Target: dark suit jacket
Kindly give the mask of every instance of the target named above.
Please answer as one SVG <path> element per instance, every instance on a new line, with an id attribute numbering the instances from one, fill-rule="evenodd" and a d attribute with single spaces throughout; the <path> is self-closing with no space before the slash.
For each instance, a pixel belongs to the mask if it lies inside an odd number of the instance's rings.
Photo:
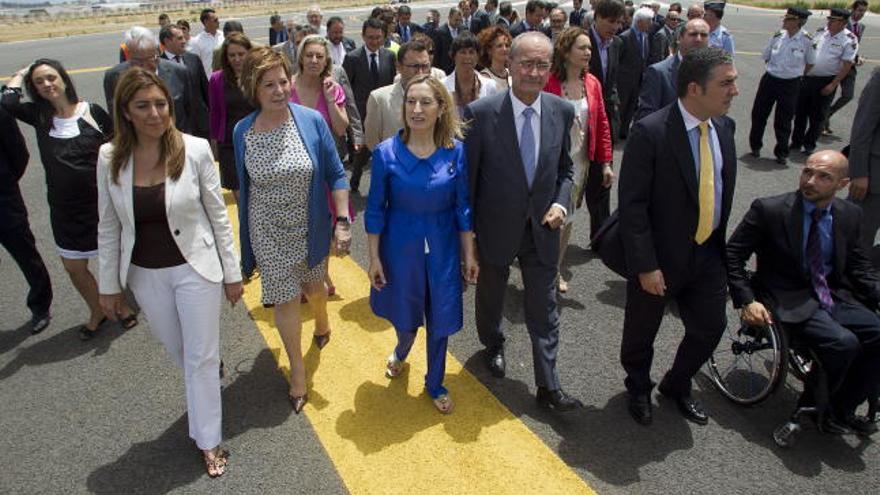
<path id="1" fill-rule="evenodd" d="M 182 56 L 184 65 L 190 77 L 190 81 L 193 85 L 193 94 L 197 96 L 194 105 L 197 116 L 194 123 L 195 127 L 194 135 L 208 139 L 210 136 L 208 121 L 208 78 L 204 71 L 204 67 L 200 59 L 196 54 L 189 52 L 185 52 Z M 163 52 L 161 57 L 173 62 L 173 56 L 167 52 Z"/>
<path id="2" fill-rule="evenodd" d="M 394 54 L 389 50 L 383 47 L 378 50 L 379 74 L 378 81 L 374 81 L 370 73 L 368 56 L 365 46 L 362 46 L 347 54 L 343 62 L 343 66 L 353 91 L 356 104 L 362 121 L 366 119 L 366 105 L 370 92 L 377 88 L 393 83 L 396 73 L 396 62 Z"/>
<path id="3" fill-rule="evenodd" d="M 158 76 L 166 84 L 174 101 L 175 113 L 175 125 L 181 131 L 190 134 L 195 134 L 195 119 L 202 118 L 207 123 L 208 115 L 198 116 L 196 107 L 194 87 L 190 80 L 189 74 L 185 68 L 169 60 L 159 59 Z M 112 114 L 113 104 L 113 95 L 119 76 L 130 67 L 129 61 L 117 65 L 106 71 L 103 83 L 107 107 Z"/>
<path id="4" fill-rule="evenodd" d="M 410 26 L 410 36 L 415 35 L 413 34 L 424 32 L 424 29 L 419 25 L 410 21 L 409 28 Z M 401 41 L 403 37 L 403 27 L 399 25 L 395 31 L 401 37 Z M 346 48 L 348 52 L 349 50 Z"/>
<path id="5" fill-rule="evenodd" d="M 3 223 L 0 228 L 16 226 L 22 219 L 20 213 L 21 198 L 18 183 L 25 171 L 29 160 L 29 152 L 24 138 L 14 117 L 0 106 L 0 219 Z"/>
<path id="6" fill-rule="evenodd" d="M 527 31 L 524 19 L 514 24 L 510 29 L 511 36 L 514 38 L 523 33 Z M 549 27 L 538 26 L 532 28 L 532 30 L 541 32 L 549 38 L 551 34 Z"/>
<path id="7" fill-rule="evenodd" d="M 591 39 L 592 48 L 591 49 L 592 54 L 589 67 L 589 72 L 599 80 L 602 85 L 604 98 L 607 112 L 610 107 L 616 108 L 619 103 L 617 84 L 618 79 L 617 75 L 619 62 L 621 41 L 619 37 L 615 36 L 608 48 L 608 58 L 606 74 L 603 75 L 602 66 L 598 45 L 599 41 L 597 37 L 593 35 L 592 28 L 588 32 Z"/>
<path id="8" fill-rule="evenodd" d="M 356 42 L 352 39 L 347 37 L 343 37 L 342 43 L 343 47 L 347 54 L 351 53 L 353 51 L 357 48 Z"/>
<path id="9" fill-rule="evenodd" d="M 850 142 L 849 164 L 851 177 L 869 177 L 869 189 L 872 194 L 880 194 L 880 69 L 874 69 L 871 78 L 866 84 L 860 97 L 853 123 Z"/>
<path id="10" fill-rule="evenodd" d="M 672 32 L 663 27 L 661 29 L 653 33 L 650 37 L 650 54 L 648 60 L 648 64 L 649 66 L 664 60 L 669 56 L 670 52 L 671 40 Z"/>
<path id="11" fill-rule="evenodd" d="M 681 113 L 676 102 L 634 124 L 628 138 L 621 166 L 618 188 L 619 200 L 619 233 L 629 274 L 633 276 L 658 269 L 662 270 L 667 286 L 672 289 L 679 285 L 690 273 L 699 213 L 697 172 Z M 737 160 L 734 141 L 735 122 L 726 116 L 711 119 L 719 138 L 723 163 L 721 175 L 723 183 L 720 224 L 706 243 L 718 243 L 719 251 L 724 253 L 724 241 L 735 185 Z"/>
<path id="12" fill-rule="evenodd" d="M 642 56 L 637 34 L 635 30 L 631 28 L 623 32 L 620 36 L 621 41 L 618 61 L 617 82 L 617 89 L 620 94 L 622 99 L 629 95 L 634 91 L 637 91 L 641 84 L 642 75 L 647 66 L 648 59 Z M 649 53 L 650 49 L 650 34 L 645 34 L 648 41 L 648 46 L 646 51 Z"/>
<path id="13" fill-rule="evenodd" d="M 766 304 L 770 304 L 779 320 L 784 322 L 797 323 L 806 320 L 818 309 L 819 303 L 813 291 L 810 276 L 804 268 L 804 238 L 802 197 L 798 191 L 755 200 L 727 244 L 727 260 L 730 290 L 735 306 L 739 307 L 755 300 L 757 292 Z M 836 198 L 832 201 L 833 271 L 827 279 L 834 297 L 856 304 L 855 294 L 876 304 L 880 299 L 880 282 L 860 242 L 861 208 L 847 201 Z M 757 257 L 757 269 L 752 280 L 748 279 L 745 268 L 746 263 L 754 252 Z"/>
<path id="14" fill-rule="evenodd" d="M 574 118 L 572 106 L 564 100 L 549 93 L 541 93 L 541 134 L 539 158 L 533 184 L 529 189 L 520 153 L 510 90 L 472 102 L 465 110 L 464 120 L 471 122 L 465 142 L 469 166 L 470 190 L 473 205 L 474 227 L 481 256 L 493 260 L 494 264 L 507 265 L 512 262 L 519 248 L 524 230 L 530 220 L 538 256 L 546 264 L 554 266 L 558 259 L 559 245 L 559 230 L 551 230 L 540 223 L 553 202 L 560 204 L 570 211 L 570 192 L 573 175 L 573 165 L 569 154 L 570 142 L 569 130 Z"/>
<path id="15" fill-rule="evenodd" d="M 582 27 L 582 23 L 584 18 L 588 12 L 584 7 L 578 10 L 573 10 L 569 15 L 569 27 Z"/>
<path id="16" fill-rule="evenodd" d="M 671 55 L 664 60 L 648 67 L 644 73 L 638 101 L 638 106 L 633 120 L 636 121 L 672 103 L 677 100 L 676 89 L 677 72 L 680 62 L 677 55 Z"/>
<path id="17" fill-rule="evenodd" d="M 280 31 L 276 31 L 274 28 L 270 27 L 269 30 L 269 45 L 271 46 L 285 42 L 288 38 L 287 32 L 286 28 Z"/>
<path id="18" fill-rule="evenodd" d="M 433 65 L 439 68 L 450 75 L 454 69 L 454 63 L 451 56 L 450 51 L 453 38 L 448 23 L 443 23 L 438 29 L 434 30 L 432 36 L 434 44 L 434 52 Z M 460 27 L 459 32 L 463 31 Z"/>

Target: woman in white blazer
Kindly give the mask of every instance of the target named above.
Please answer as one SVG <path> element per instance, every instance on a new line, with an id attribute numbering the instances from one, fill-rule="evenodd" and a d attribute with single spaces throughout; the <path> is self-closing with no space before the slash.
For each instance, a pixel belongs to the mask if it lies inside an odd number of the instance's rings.
<path id="1" fill-rule="evenodd" d="M 207 472 L 211 477 L 221 476 L 225 470 L 228 453 L 221 448 L 221 401 L 219 377 L 219 319 L 222 294 L 234 305 L 242 293 L 240 264 L 208 141 L 181 133 L 174 126 L 174 107 L 168 90 L 155 74 L 136 68 L 125 72 L 117 85 L 113 110 L 116 132 L 112 142 L 101 147 L 97 167 L 99 206 L 98 244 L 99 256 L 99 289 L 101 306 L 109 319 L 119 318 L 123 289 L 128 285 L 142 307 L 154 335 L 165 347 L 174 362 L 184 369 L 190 436 L 203 452 Z"/>

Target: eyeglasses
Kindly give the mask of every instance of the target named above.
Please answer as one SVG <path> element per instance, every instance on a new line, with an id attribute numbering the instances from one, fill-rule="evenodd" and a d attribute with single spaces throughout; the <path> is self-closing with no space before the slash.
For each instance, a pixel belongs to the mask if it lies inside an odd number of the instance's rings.
<path id="1" fill-rule="evenodd" d="M 402 64 L 404 68 L 405 67 L 409 69 L 423 71 L 428 70 L 432 67 L 431 66 L 430 64 Z"/>
<path id="2" fill-rule="evenodd" d="M 523 69 L 530 71 L 536 69 L 540 72 L 545 72 L 549 70 L 552 65 L 548 62 L 544 61 L 528 60 L 523 60 L 516 63 Z"/>

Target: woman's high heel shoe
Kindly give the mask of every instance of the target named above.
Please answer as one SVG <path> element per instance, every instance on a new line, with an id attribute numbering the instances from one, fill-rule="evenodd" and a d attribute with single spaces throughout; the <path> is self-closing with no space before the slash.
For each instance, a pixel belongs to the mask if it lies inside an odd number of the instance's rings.
<path id="1" fill-rule="evenodd" d="M 308 400 L 308 395 L 307 393 L 301 396 L 297 396 L 287 395 L 293 407 L 293 409 L 296 414 L 300 414 L 300 413 L 304 407 Z"/>
<path id="2" fill-rule="evenodd" d="M 315 344 L 320 351 L 322 349 L 329 343 L 330 339 L 331 331 L 328 330 L 325 334 L 314 334 L 313 339 Z"/>

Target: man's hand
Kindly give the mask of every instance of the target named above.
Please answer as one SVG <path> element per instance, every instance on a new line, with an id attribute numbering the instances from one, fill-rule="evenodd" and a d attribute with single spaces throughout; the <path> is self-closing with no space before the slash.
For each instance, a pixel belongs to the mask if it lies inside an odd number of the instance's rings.
<path id="1" fill-rule="evenodd" d="M 653 271 L 640 273 L 638 276 L 640 285 L 643 290 L 648 293 L 662 298 L 665 295 L 666 287 L 665 279 L 661 270 L 658 269 Z"/>
<path id="2" fill-rule="evenodd" d="M 867 193 L 869 185 L 869 181 L 868 177 L 859 177 L 857 178 L 853 178 L 850 183 L 850 195 L 852 199 L 860 201 L 864 199 Z"/>
<path id="3" fill-rule="evenodd" d="M 547 212 L 544 217 L 542 221 L 542 225 L 547 225 L 550 229 L 555 230 L 557 229 L 564 223 L 565 215 L 563 211 L 560 207 L 556 205 L 552 205 Z"/>
<path id="4" fill-rule="evenodd" d="M 764 305 L 754 300 L 753 302 L 746 305 L 741 309 L 741 320 L 748 325 L 768 325 L 773 323 L 771 314 Z"/>
<path id="5" fill-rule="evenodd" d="M 105 316 L 112 321 L 118 321 L 123 301 L 122 293 L 115 294 L 99 294 L 99 304 Z"/>
<path id="6" fill-rule="evenodd" d="M 824 96 L 828 96 L 833 94 L 837 88 L 837 84 L 832 82 L 825 86 L 821 89 L 821 94 Z"/>
<path id="7" fill-rule="evenodd" d="M 228 283 L 224 284 L 225 297 L 233 307 L 240 300 L 243 294 L 243 286 L 242 282 L 235 282 L 233 283 Z"/>

